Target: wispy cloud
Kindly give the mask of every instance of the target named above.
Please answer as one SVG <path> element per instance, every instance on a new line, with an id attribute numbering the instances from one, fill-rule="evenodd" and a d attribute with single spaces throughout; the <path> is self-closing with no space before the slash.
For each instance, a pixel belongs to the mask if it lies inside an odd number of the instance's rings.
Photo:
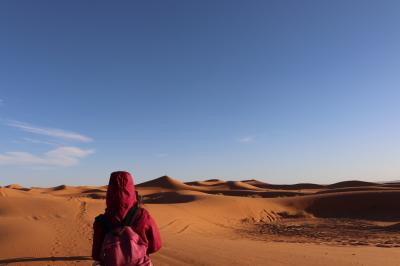
<path id="1" fill-rule="evenodd" d="M 0 99 L 0 105 L 1 107 L 4 103 L 4 100 L 2 99 Z"/>
<path id="2" fill-rule="evenodd" d="M 52 146 L 62 146 L 61 144 L 56 142 L 46 141 L 36 139 L 28 138 L 23 138 L 21 139 L 25 142 L 36 144 L 44 144 Z"/>
<path id="3" fill-rule="evenodd" d="M 158 153 L 154 155 L 157 156 L 155 157 L 162 158 L 167 157 L 169 155 L 166 153 Z"/>
<path id="4" fill-rule="evenodd" d="M 17 128 L 23 131 L 35 134 L 49 136 L 55 138 L 60 138 L 60 139 L 76 141 L 83 142 L 89 142 L 93 141 L 93 139 L 87 136 L 74 132 L 53 128 L 40 127 L 36 126 L 26 123 L 18 121 L 12 121 L 7 123 L 7 125 L 12 127 Z"/>
<path id="5" fill-rule="evenodd" d="M 35 155 L 31 153 L 27 152 L 19 152 L 17 151 L 0 154 L 0 165 L 20 165 L 43 166 L 70 166 L 78 164 L 80 158 L 83 158 L 95 152 L 91 149 L 83 149 L 76 147 L 64 146 L 49 151 L 41 155 Z"/>
<path id="6" fill-rule="evenodd" d="M 253 136 L 246 136 L 244 137 L 243 137 L 239 139 L 238 138 L 238 142 L 243 143 L 248 143 L 253 142 L 255 141 L 255 137 Z"/>

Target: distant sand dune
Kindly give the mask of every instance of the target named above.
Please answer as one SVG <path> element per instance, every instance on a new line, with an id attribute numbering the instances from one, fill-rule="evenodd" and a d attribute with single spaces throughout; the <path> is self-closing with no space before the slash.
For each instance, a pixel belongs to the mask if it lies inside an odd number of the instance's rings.
<path id="1" fill-rule="evenodd" d="M 194 201 L 199 199 L 199 195 L 197 195 L 193 193 L 185 193 L 178 191 L 174 192 L 166 192 L 156 193 L 149 195 L 147 195 L 144 199 L 144 203 L 172 204 L 173 203 L 185 203 Z"/>
<path id="2" fill-rule="evenodd" d="M 275 189 L 290 190 L 294 190 L 313 189 L 320 189 L 326 187 L 323 185 L 314 184 L 310 183 L 301 183 L 289 185 L 278 185 L 265 183 L 257 180 L 251 179 L 253 180 L 244 180 L 243 182 L 260 188 L 269 189 Z"/>
<path id="3" fill-rule="evenodd" d="M 6 188 L 15 189 L 25 191 L 29 191 L 30 189 L 31 188 L 26 188 L 18 184 L 11 184 L 4 187 Z"/>
<path id="4" fill-rule="evenodd" d="M 225 181 L 220 180 L 216 179 L 210 179 L 212 180 L 202 181 L 197 181 L 189 182 L 185 182 L 185 184 L 193 186 L 215 186 L 219 185 L 224 184 L 227 182 Z"/>
<path id="5" fill-rule="evenodd" d="M 163 188 L 175 190 L 198 190 L 198 189 L 192 186 L 183 183 L 171 177 L 167 176 L 164 176 L 148 181 L 137 185 L 138 188 L 154 187 L 159 188 Z"/>
<path id="6" fill-rule="evenodd" d="M 5 187 L 5 188 L 18 189 L 20 189 L 24 187 L 18 184 L 11 184 L 6 186 Z"/>
<path id="7" fill-rule="evenodd" d="M 396 190 L 400 189 L 398 187 L 380 186 L 362 186 L 360 187 L 349 187 L 339 188 L 333 189 L 335 188 L 329 189 L 323 189 L 317 192 L 314 193 L 318 194 L 334 193 L 343 192 L 347 192 L 366 191 L 381 191 Z"/>
<path id="8" fill-rule="evenodd" d="M 374 186 L 380 186 L 378 185 L 380 184 L 376 183 L 361 181 L 353 180 L 351 181 L 345 181 L 332 184 L 327 186 L 329 188 L 338 188 L 355 187 Z"/>
<path id="9" fill-rule="evenodd" d="M 70 189 L 73 187 L 69 187 L 65 185 L 61 185 L 51 188 L 51 190 L 56 191 L 68 189 Z"/>
<path id="10" fill-rule="evenodd" d="M 239 181 L 229 181 L 225 184 L 231 189 L 235 189 L 252 190 L 262 190 L 258 187 L 254 186 L 250 184 L 247 184 L 243 182 Z"/>

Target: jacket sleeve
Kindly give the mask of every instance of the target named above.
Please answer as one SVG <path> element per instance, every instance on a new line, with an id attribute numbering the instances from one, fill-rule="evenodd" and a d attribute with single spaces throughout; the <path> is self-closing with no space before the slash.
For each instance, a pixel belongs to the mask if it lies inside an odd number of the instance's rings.
<path id="1" fill-rule="evenodd" d="M 98 216 L 95 220 L 93 224 L 93 234 L 92 253 L 92 258 L 97 261 L 101 261 L 101 256 L 100 258 L 101 253 L 101 249 L 103 241 L 105 236 L 105 232 L 104 227 L 99 221 Z"/>
<path id="2" fill-rule="evenodd" d="M 148 241 L 148 248 L 147 253 L 149 254 L 153 253 L 157 251 L 161 248 L 162 244 L 160 233 L 155 221 L 154 220 L 146 210 L 147 214 L 147 220 L 145 228 L 145 234 Z"/>

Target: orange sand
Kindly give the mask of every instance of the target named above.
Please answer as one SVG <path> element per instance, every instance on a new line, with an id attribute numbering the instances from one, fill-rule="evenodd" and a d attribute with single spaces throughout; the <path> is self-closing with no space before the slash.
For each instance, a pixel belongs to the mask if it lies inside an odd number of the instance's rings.
<path id="1" fill-rule="evenodd" d="M 327 186 L 311 184 L 273 185 L 255 180 L 233 181 L 211 180 L 184 183 L 166 176 L 137 185 L 147 208 L 155 218 L 160 229 L 164 245 L 161 251 L 151 256 L 155 265 L 335 265 L 400 265 L 400 187 L 395 184 L 379 184 L 356 181 L 343 182 Z M 91 247 L 91 227 L 94 217 L 104 210 L 106 187 L 83 186 L 75 187 L 64 185 L 52 188 L 27 188 L 14 184 L 0 189 L 0 265 L 91 265 L 90 255 Z"/>

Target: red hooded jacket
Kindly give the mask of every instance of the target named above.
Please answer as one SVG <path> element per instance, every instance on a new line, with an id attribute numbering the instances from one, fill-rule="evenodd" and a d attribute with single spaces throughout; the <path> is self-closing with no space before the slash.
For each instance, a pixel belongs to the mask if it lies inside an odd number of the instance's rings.
<path id="1" fill-rule="evenodd" d="M 137 202 L 135 189 L 132 177 L 129 172 L 120 171 L 111 173 L 106 196 L 106 205 L 105 216 L 109 224 L 114 228 L 122 225 L 122 222 L 128 212 Z M 132 228 L 147 244 L 148 248 L 147 253 L 150 254 L 158 251 L 161 247 L 161 240 L 158 228 L 155 222 L 147 210 L 143 208 L 139 208 L 132 224 Z M 103 224 L 99 223 L 96 219 L 93 225 L 93 235 L 92 256 L 94 260 L 100 261 L 101 248 L 106 232 Z"/>

